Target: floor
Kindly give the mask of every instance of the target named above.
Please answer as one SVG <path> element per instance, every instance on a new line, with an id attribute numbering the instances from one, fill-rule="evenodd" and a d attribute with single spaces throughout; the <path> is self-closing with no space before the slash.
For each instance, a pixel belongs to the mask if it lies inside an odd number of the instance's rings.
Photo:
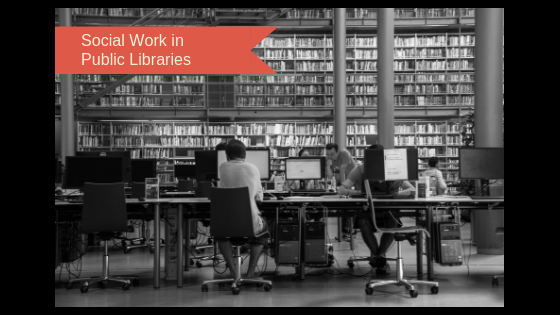
<path id="1" fill-rule="evenodd" d="M 367 262 L 360 263 L 353 269 L 348 268 L 346 261 L 351 256 L 370 255 L 358 232 L 354 253 L 347 242 L 338 243 L 334 238 L 336 234 L 336 220 L 329 220 L 329 235 L 332 240 L 336 261 L 332 273 L 342 273 L 341 275 L 325 274 L 323 269 L 308 269 L 306 281 L 294 281 L 291 275 L 295 272 L 293 267 L 278 267 L 277 276 L 264 276 L 274 283 L 273 291 L 267 293 L 254 286 L 242 287 L 240 296 L 233 296 L 229 289 L 211 285 L 208 293 L 201 293 L 201 283 L 206 280 L 225 277 L 215 272 L 211 263 L 206 262 L 202 268 L 192 268 L 190 272 L 185 272 L 185 286 L 181 289 L 176 288 L 176 280 L 162 280 L 160 290 L 153 289 L 152 254 L 146 249 L 137 249 L 126 255 L 120 250 L 115 248 L 110 250 L 110 270 L 112 275 L 140 275 L 141 285 L 125 292 L 117 285 L 108 285 L 107 289 L 90 288 L 89 294 L 81 294 L 77 284 L 72 290 L 66 290 L 64 283 L 68 281 L 68 271 L 60 268 L 55 271 L 55 307 L 125 307 L 129 306 L 162 307 L 199 307 L 203 306 L 224 307 L 370 307 L 504 307 L 504 294 L 505 280 L 501 278 L 499 287 L 493 287 L 491 283 L 492 275 L 504 273 L 504 256 L 493 256 L 477 255 L 476 246 L 471 246 L 470 224 L 465 224 L 461 230 L 466 258 L 470 257 L 469 264 L 457 267 L 445 267 L 435 264 L 436 280 L 440 285 L 440 294 L 431 295 L 429 286 L 418 286 L 419 297 L 413 300 L 403 288 L 392 286 L 380 288 L 371 296 L 365 295 L 365 285 L 371 277 L 359 277 L 370 272 L 371 268 Z M 87 255 L 81 261 L 82 276 L 99 276 L 102 264 L 102 247 L 89 248 Z M 416 278 L 416 249 L 404 241 L 403 246 L 403 254 L 405 265 L 405 275 L 410 279 Z M 273 259 L 268 258 L 266 272 L 273 273 L 276 269 Z M 392 275 L 382 277 L 374 276 L 374 279 L 392 279 L 395 275 L 395 263 L 391 262 Z M 389 252 L 388 257 L 396 257 L 396 245 Z M 262 257 L 258 268 L 265 267 L 265 261 Z M 224 272 L 224 265 L 219 265 L 218 272 Z M 81 267 L 77 264 L 69 268 L 75 273 L 75 267 Z M 406 226 L 414 223 L 405 221 Z"/>

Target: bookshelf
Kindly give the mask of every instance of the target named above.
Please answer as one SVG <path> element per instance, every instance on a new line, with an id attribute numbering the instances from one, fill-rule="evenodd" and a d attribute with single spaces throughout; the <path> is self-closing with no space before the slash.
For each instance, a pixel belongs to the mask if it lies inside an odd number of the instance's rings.
<path id="1" fill-rule="evenodd" d="M 174 183 L 173 165 L 178 164 L 194 164 L 194 152 L 198 150 L 213 150 L 217 144 L 233 139 L 238 139 L 248 147 L 269 147 L 271 152 L 271 171 L 285 171 L 285 158 L 296 157 L 301 149 L 307 149 L 311 155 L 325 156 L 325 145 L 334 141 L 334 124 L 328 121 L 294 121 L 233 122 L 229 123 L 168 121 L 162 122 L 80 122 L 78 129 L 78 151 L 130 150 L 133 159 L 149 158 L 159 160 L 158 171 L 161 182 L 165 185 Z M 438 121 L 415 120 L 411 121 L 397 121 L 395 127 L 395 147 L 400 148 L 416 147 L 419 151 L 419 169 L 427 169 L 427 159 L 433 155 L 441 158 L 440 164 L 446 180 L 453 181 L 458 178 L 458 151 L 461 144 L 460 123 L 453 121 L 444 120 Z M 378 134 L 377 124 L 370 121 L 358 120 L 347 122 L 347 148 L 357 161 L 361 161 L 368 146 L 367 136 Z"/>
<path id="2" fill-rule="evenodd" d="M 207 91 L 207 75 L 138 75 L 126 83 L 118 87 L 110 93 L 88 106 L 91 107 L 195 107 L 202 108 L 206 107 Z M 75 75 L 78 100 L 83 101 L 94 95 L 112 83 L 118 80 L 123 75 L 86 75 Z"/>
<path id="3" fill-rule="evenodd" d="M 59 74 L 55 74 L 55 110 L 56 108 L 56 107 L 61 105 L 61 89 L 60 76 Z"/>

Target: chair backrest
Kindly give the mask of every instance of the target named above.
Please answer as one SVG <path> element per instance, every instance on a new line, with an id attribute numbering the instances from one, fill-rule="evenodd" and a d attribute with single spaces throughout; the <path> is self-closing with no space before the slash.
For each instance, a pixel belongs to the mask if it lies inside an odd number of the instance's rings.
<path id="1" fill-rule="evenodd" d="M 203 182 L 198 182 L 197 185 L 195 192 L 195 196 L 198 198 L 207 198 L 212 199 L 211 188 L 212 190 L 212 182 L 208 181 L 201 181 Z"/>
<path id="2" fill-rule="evenodd" d="M 178 187 L 178 192 L 189 192 L 194 191 L 194 184 L 193 180 L 179 180 Z"/>
<path id="3" fill-rule="evenodd" d="M 255 237 L 253 225 L 252 213 L 249 190 L 249 187 L 235 188 L 213 188 L 211 190 L 211 236 L 219 238 L 250 238 Z"/>
<path id="4" fill-rule="evenodd" d="M 145 198 L 146 196 L 146 189 L 145 191 L 146 186 L 144 182 L 133 182 L 132 185 L 132 198 L 136 199 Z"/>
<path id="5" fill-rule="evenodd" d="M 86 233 L 101 232 L 126 232 L 128 224 L 127 219 L 127 213 L 125 195 L 125 188 L 124 183 L 104 184 L 85 183 L 84 194 L 84 201 L 82 211 L 82 232 Z"/>
<path id="6" fill-rule="evenodd" d="M 369 182 L 369 180 L 365 180 L 364 183 L 368 200 L 369 206 L 371 210 L 372 214 L 372 218 L 373 224 L 375 228 L 377 231 L 381 231 L 377 224 L 377 220 L 376 216 L 375 211 L 371 189 Z"/>

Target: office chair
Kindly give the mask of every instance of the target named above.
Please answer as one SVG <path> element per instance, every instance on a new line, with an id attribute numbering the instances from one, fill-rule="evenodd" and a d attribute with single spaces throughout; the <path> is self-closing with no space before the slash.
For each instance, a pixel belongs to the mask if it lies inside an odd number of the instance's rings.
<path id="1" fill-rule="evenodd" d="M 195 265 L 194 261 L 196 261 L 196 266 L 199 268 L 203 267 L 202 262 L 212 260 L 215 265 L 221 261 L 221 255 L 217 255 L 218 251 L 217 245 L 211 236 L 208 240 L 208 245 L 197 246 L 194 248 L 197 254 L 201 253 L 201 251 L 209 248 L 213 248 L 213 254 L 207 256 L 195 257 L 191 265 Z M 199 182 L 196 188 L 195 195 L 198 198 L 210 198 L 211 196 L 212 183 L 208 181 L 209 182 Z M 198 231 L 198 223 L 196 226 Z"/>
<path id="2" fill-rule="evenodd" d="M 194 181 L 192 180 L 179 180 L 178 185 L 178 192 L 191 192 L 195 190 L 194 183 Z"/>
<path id="3" fill-rule="evenodd" d="M 106 184 L 101 184 L 85 183 L 84 194 L 84 201 L 82 211 L 82 219 L 81 224 L 83 233 L 98 233 L 100 237 L 105 243 L 105 247 L 103 259 L 102 277 L 74 279 L 69 282 L 66 289 L 71 289 L 74 283 L 79 282 L 85 282 L 81 288 L 81 293 L 87 293 L 91 285 L 97 283 L 100 288 L 104 288 L 106 283 L 111 282 L 116 282 L 122 284 L 122 288 L 125 292 L 130 289 L 131 285 L 139 286 L 139 277 L 135 276 L 109 276 L 109 263 L 108 246 L 109 240 L 113 239 L 117 233 L 126 232 L 128 227 L 127 209 L 126 207 L 124 183 Z"/>
<path id="4" fill-rule="evenodd" d="M 241 188 L 212 188 L 211 207 L 211 220 L 213 227 L 211 233 L 214 238 L 228 239 L 235 247 L 236 271 L 240 278 L 238 279 L 226 279 L 205 281 L 202 286 L 202 292 L 208 292 L 208 284 L 222 284 L 232 283 L 232 293 L 237 296 L 240 292 L 239 287 L 245 283 L 253 283 L 259 286 L 264 286 L 264 290 L 269 293 L 272 289 L 272 282 L 264 280 L 248 279 L 241 278 L 241 246 L 248 242 L 249 239 L 254 238 L 271 237 L 268 231 L 255 236 L 249 191 L 248 187 Z M 233 268 L 233 266 L 228 267 Z"/>
<path id="5" fill-rule="evenodd" d="M 125 254 L 128 254 L 133 249 L 151 247 L 148 245 L 146 235 L 149 235 L 149 230 L 146 229 L 146 221 L 151 219 L 145 215 L 141 215 L 140 217 L 142 220 L 142 237 L 133 239 L 121 237 L 121 243 Z M 141 182 L 133 182 L 132 187 L 132 198 L 135 199 L 145 198 L 145 183 Z M 144 213 L 147 206 L 140 206 L 138 209 Z M 144 207 L 143 211 L 140 207 Z M 141 244 L 133 244 L 138 242 Z"/>
<path id="6" fill-rule="evenodd" d="M 366 294 L 371 296 L 374 292 L 374 288 L 389 285 L 404 286 L 409 292 L 412 298 L 418 298 L 418 293 L 415 289 L 414 284 L 428 285 L 432 285 L 431 291 L 434 295 L 439 293 L 439 283 L 430 281 L 408 280 L 404 280 L 404 270 L 402 252 L 402 247 L 401 243 L 407 239 L 406 234 L 422 232 L 426 234 L 429 238 L 430 236 L 428 231 L 422 227 L 412 227 L 390 228 L 385 229 L 379 228 L 377 224 L 374 204 L 369 183 L 369 180 L 365 180 L 365 185 L 369 204 L 372 215 L 373 223 L 378 232 L 394 234 L 397 245 L 397 253 L 396 280 L 381 281 L 375 280 L 371 280 L 366 286 Z M 428 257 L 428 259 L 432 259 L 432 257 Z"/>
<path id="7" fill-rule="evenodd" d="M 494 286 L 499 286 L 499 278 L 505 278 L 505 274 L 501 274 L 503 275 L 497 275 L 493 277 L 492 284 Z M 505 228 L 503 227 L 499 228 L 497 228 L 496 233 L 496 235 L 505 235 Z"/>

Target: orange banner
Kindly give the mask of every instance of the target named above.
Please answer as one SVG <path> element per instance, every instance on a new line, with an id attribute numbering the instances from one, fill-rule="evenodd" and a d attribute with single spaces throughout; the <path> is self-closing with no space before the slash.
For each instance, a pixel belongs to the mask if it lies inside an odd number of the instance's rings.
<path id="1" fill-rule="evenodd" d="M 55 74 L 264 74 L 277 74 L 253 53 L 252 49 L 277 28 L 275 27 L 55 27 Z"/>

